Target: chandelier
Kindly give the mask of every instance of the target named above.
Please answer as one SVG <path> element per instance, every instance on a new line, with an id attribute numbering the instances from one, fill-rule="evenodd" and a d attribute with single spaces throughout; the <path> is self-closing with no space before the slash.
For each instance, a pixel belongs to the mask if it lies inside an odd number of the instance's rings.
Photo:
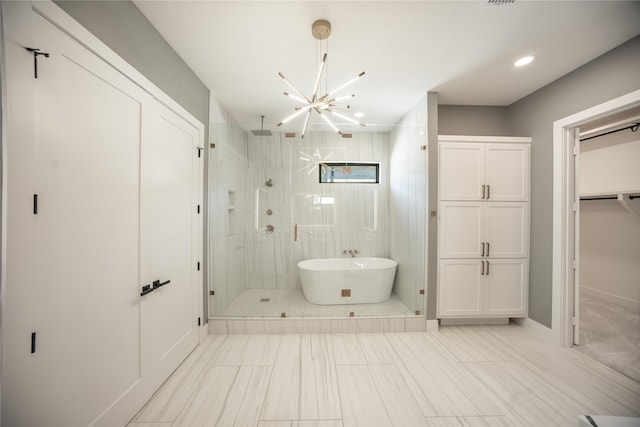
<path id="1" fill-rule="evenodd" d="M 331 115 L 346 121 L 364 127 L 365 124 L 342 114 L 336 111 L 338 109 L 347 109 L 351 107 L 347 104 L 342 102 L 346 101 L 355 96 L 354 94 L 338 96 L 339 92 L 352 83 L 363 76 L 366 73 L 363 71 L 345 83 L 321 96 L 318 93 L 321 81 L 326 69 L 327 57 L 326 51 L 322 57 L 321 63 L 319 69 L 315 82 L 313 94 L 310 98 L 306 96 L 300 91 L 280 72 L 279 75 L 289 87 L 293 90 L 294 94 L 285 92 L 284 95 L 302 104 L 295 107 L 295 112 L 277 124 L 278 127 L 305 113 L 306 117 L 304 123 L 301 134 L 303 139 L 313 110 L 332 128 L 339 134 L 343 135 L 330 118 Z M 312 25 L 312 35 L 319 41 L 326 40 L 329 36 L 331 31 L 331 27 L 329 22 L 325 20 L 316 20 Z"/>

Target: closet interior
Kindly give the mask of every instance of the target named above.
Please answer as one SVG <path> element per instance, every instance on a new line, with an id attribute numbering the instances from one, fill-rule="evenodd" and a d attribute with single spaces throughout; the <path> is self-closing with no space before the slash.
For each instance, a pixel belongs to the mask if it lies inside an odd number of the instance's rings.
<path id="1" fill-rule="evenodd" d="M 581 126 L 577 184 L 580 197 L 578 223 L 576 230 L 576 243 L 579 248 L 576 307 L 579 329 L 576 339 L 577 349 L 636 380 L 640 379 L 640 109 L 633 109 Z"/>

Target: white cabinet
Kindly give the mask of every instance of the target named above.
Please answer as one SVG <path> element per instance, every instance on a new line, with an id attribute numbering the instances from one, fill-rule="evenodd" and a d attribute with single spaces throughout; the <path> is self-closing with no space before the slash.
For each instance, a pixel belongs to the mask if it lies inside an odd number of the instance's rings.
<path id="1" fill-rule="evenodd" d="M 485 260 L 471 259 L 441 259 L 439 265 L 439 273 L 442 285 L 439 289 L 439 314 L 441 318 L 452 317 L 516 317 L 526 313 L 528 270 L 528 262 L 523 259 L 489 259 Z"/>
<path id="2" fill-rule="evenodd" d="M 480 200 L 503 201 L 527 201 L 529 197 L 529 145 L 520 143 L 447 142 L 440 142 L 439 147 L 439 160 L 440 164 L 439 185 L 440 200 Z M 462 141 L 468 141 L 473 138 L 466 138 Z"/>
<path id="3" fill-rule="evenodd" d="M 442 201 L 440 205 L 439 240 L 439 257 L 444 258 L 458 258 L 481 257 L 504 258 L 524 258 L 528 256 L 529 241 L 528 222 L 529 207 L 527 202 L 470 202 Z"/>
<path id="4" fill-rule="evenodd" d="M 441 136 L 439 144 L 438 311 L 438 318 L 473 317 L 510 317 L 527 316 L 529 238 L 529 138 L 481 137 L 461 137 Z"/>

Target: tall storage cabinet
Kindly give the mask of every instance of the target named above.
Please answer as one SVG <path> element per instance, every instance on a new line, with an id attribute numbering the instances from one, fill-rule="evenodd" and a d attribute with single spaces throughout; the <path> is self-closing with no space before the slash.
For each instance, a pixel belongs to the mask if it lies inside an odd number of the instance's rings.
<path id="1" fill-rule="evenodd" d="M 439 136 L 439 143 L 438 288 L 438 318 L 484 318 L 523 317 L 527 315 L 529 247 L 529 186 L 530 138 L 450 136 Z"/>

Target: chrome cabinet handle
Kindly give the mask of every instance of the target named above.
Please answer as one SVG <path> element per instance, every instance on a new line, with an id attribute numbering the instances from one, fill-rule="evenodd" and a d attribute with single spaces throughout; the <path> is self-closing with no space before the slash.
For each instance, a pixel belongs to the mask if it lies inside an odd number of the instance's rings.
<path id="1" fill-rule="evenodd" d="M 489 275 L 490 262 L 488 261 L 486 261 L 487 265 L 486 270 L 486 275 Z"/>
<path id="2" fill-rule="evenodd" d="M 484 262 L 485 261 L 481 261 L 481 275 L 485 275 Z"/>
<path id="3" fill-rule="evenodd" d="M 485 186 L 487 187 L 487 195 L 486 199 L 490 199 L 490 185 Z"/>
<path id="4" fill-rule="evenodd" d="M 481 256 L 483 256 L 484 258 L 485 254 L 485 243 L 483 242 L 481 242 L 482 251 Z"/>
<path id="5" fill-rule="evenodd" d="M 486 256 L 490 256 L 490 244 L 488 241 L 486 244 L 487 249 L 486 252 Z"/>
<path id="6" fill-rule="evenodd" d="M 486 185 L 482 185 L 482 199 L 485 199 L 486 187 Z"/>

